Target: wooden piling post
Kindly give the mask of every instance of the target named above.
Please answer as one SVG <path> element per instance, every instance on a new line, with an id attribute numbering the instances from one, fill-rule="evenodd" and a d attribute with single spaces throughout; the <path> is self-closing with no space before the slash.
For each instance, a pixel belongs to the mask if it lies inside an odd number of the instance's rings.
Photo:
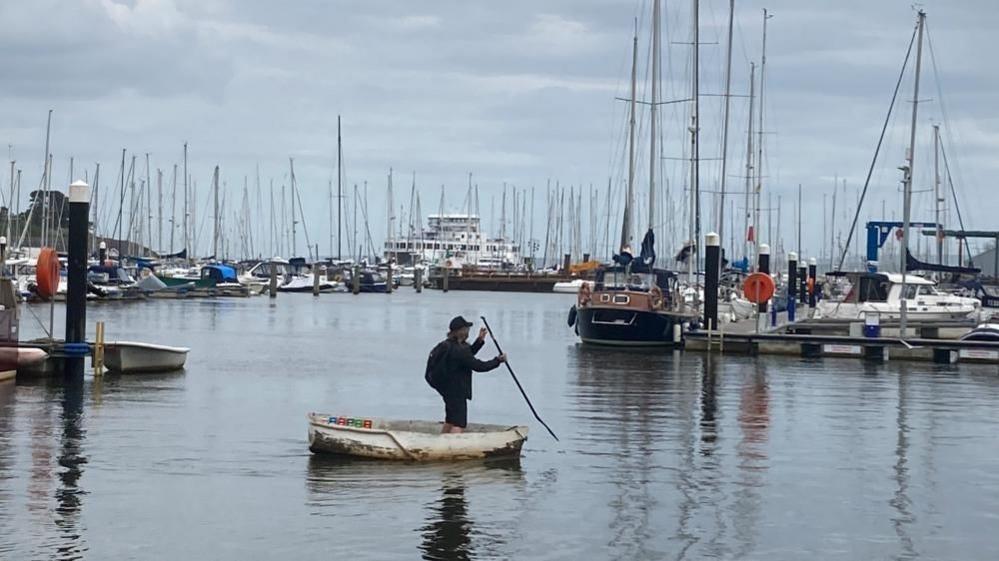
<path id="1" fill-rule="evenodd" d="M 445 266 L 443 270 L 442 289 L 444 293 L 448 292 L 448 284 L 450 273 L 450 267 Z"/>
<path id="2" fill-rule="evenodd" d="M 313 296 L 318 296 L 320 293 L 320 278 L 321 272 L 318 265 L 314 263 L 312 272 L 313 274 L 313 286 L 312 288 Z"/>
<path id="3" fill-rule="evenodd" d="M 417 293 L 422 293 L 423 285 L 423 267 L 416 267 L 414 271 L 414 287 Z"/>
<path id="4" fill-rule="evenodd" d="M 92 362 L 95 376 L 102 376 L 104 371 L 104 352 L 105 330 L 104 322 L 97 322 L 95 330 L 95 344 L 92 358 Z"/>
<path id="5" fill-rule="evenodd" d="M 277 294 L 277 270 L 275 262 L 271 260 L 270 265 L 269 294 L 270 299 L 276 298 Z"/>
<path id="6" fill-rule="evenodd" d="M 352 276 L 351 280 L 352 284 L 352 293 L 356 295 L 360 293 L 360 268 L 355 264 L 352 269 Z"/>
<path id="7" fill-rule="evenodd" d="M 387 270 L 387 274 L 386 293 L 391 294 L 393 290 L 393 286 L 394 282 L 393 273 L 392 261 L 388 259 Z"/>

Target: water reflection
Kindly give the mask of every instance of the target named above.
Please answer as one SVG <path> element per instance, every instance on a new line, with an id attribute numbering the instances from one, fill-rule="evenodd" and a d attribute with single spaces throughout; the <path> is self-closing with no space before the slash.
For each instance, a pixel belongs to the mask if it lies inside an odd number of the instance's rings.
<path id="1" fill-rule="evenodd" d="M 79 485 L 87 459 L 84 454 L 83 445 L 85 434 L 83 419 L 84 386 L 82 372 L 78 377 L 75 373 L 64 378 L 61 420 L 62 430 L 60 452 L 58 458 L 58 463 L 61 469 L 58 475 L 60 483 L 55 495 L 57 504 L 55 523 L 61 532 L 63 538 L 57 549 L 59 559 L 69 560 L 80 559 L 87 548 L 82 539 L 82 528 L 80 528 L 80 513 L 85 492 Z"/>
<path id="2" fill-rule="evenodd" d="M 676 415 L 687 419 L 685 431 L 688 439 L 694 432 L 692 392 L 679 389 L 687 386 L 687 377 L 678 375 L 676 368 L 677 362 L 670 351 L 595 348 L 581 345 L 569 349 L 569 366 L 576 371 L 577 421 L 585 427 L 582 431 L 582 454 L 606 453 L 609 448 L 613 450 L 611 461 L 616 465 L 607 473 L 616 493 L 609 505 L 614 515 L 610 523 L 611 539 L 608 544 L 619 558 L 654 558 L 662 556 L 662 552 L 654 549 L 653 539 L 658 537 L 651 525 L 651 517 L 657 501 L 651 488 L 654 469 L 661 463 L 658 454 L 662 449 L 665 433 L 673 428 L 663 421 Z M 688 505 L 694 505 L 695 500 L 692 480 L 688 487 Z M 681 536 L 690 543 L 694 541 L 689 531 L 681 530 Z M 680 479 L 691 477 L 691 470 L 681 469 Z"/>
<path id="3" fill-rule="evenodd" d="M 472 540 L 473 524 L 468 515 L 468 506 L 465 496 L 465 485 L 460 473 L 451 472 L 443 475 L 440 500 L 429 509 L 427 525 L 422 528 L 423 540 L 420 548 L 424 560 L 467 560 L 473 557 Z"/>
<path id="4" fill-rule="evenodd" d="M 509 521 L 510 529 L 496 519 L 498 512 L 511 512 L 503 503 L 508 500 L 522 504 L 524 498 L 520 492 L 524 480 L 519 458 L 473 462 L 418 464 L 347 458 L 314 454 L 309 458 L 307 479 L 312 513 L 321 516 L 364 516 L 379 509 L 377 501 L 386 500 L 398 507 L 398 500 L 411 504 L 414 498 L 429 493 L 432 499 L 428 501 L 420 523 L 415 529 L 419 536 L 418 548 L 423 559 L 434 560 L 460 560 L 484 557 L 507 558 L 507 539 L 517 519 Z M 487 512 L 485 520 L 476 522 L 471 514 L 469 489 L 474 489 L 477 496 L 484 497 L 481 508 Z M 339 499 L 362 497 L 361 503 Z M 516 485 L 511 493 L 510 484 Z"/>
<path id="5" fill-rule="evenodd" d="M 739 546 L 736 556 L 744 559 L 755 548 L 757 533 L 756 523 L 760 519 L 762 504 L 761 491 L 765 486 L 765 477 L 768 466 L 767 444 L 770 424 L 769 391 L 765 369 L 761 361 L 754 361 L 749 372 L 743 376 L 739 402 L 738 419 L 741 436 L 736 448 L 738 460 L 739 485 L 734 506 L 733 516 L 736 536 Z"/>
<path id="6" fill-rule="evenodd" d="M 896 511 L 896 515 L 891 518 L 901 549 L 895 559 L 913 559 L 918 557 L 909 530 L 914 521 L 911 509 L 912 503 L 908 494 L 910 479 L 908 463 L 909 437 L 910 428 L 908 422 L 908 365 L 902 365 L 898 376 L 897 389 L 896 424 L 895 463 L 893 467 L 894 479 L 896 483 L 896 489 L 890 502 L 892 508 Z"/>

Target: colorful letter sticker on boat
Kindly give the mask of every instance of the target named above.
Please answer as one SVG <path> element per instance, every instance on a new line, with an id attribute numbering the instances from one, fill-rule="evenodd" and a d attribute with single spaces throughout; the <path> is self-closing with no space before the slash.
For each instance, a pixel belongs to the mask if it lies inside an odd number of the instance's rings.
<path id="1" fill-rule="evenodd" d="M 333 424 L 341 426 L 347 426 L 359 428 L 371 429 L 373 424 L 371 419 L 350 418 L 339 416 L 329 416 L 327 420 L 328 424 Z"/>

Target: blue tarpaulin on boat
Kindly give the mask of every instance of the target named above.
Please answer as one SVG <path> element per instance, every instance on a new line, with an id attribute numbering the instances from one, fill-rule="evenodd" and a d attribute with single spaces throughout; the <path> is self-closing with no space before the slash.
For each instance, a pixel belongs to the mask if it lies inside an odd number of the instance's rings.
<path id="1" fill-rule="evenodd" d="M 217 282 L 238 282 L 236 271 L 234 268 L 224 265 L 207 265 L 201 268 L 202 275 L 201 273 L 202 278 L 211 278 Z"/>

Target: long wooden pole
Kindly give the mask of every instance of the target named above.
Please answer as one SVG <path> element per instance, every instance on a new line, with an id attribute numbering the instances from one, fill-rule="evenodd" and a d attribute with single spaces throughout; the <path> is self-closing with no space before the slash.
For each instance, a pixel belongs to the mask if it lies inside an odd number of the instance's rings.
<path id="1" fill-rule="evenodd" d="M 525 400 L 537 421 L 542 424 L 551 436 L 557 441 L 560 441 L 550 427 L 541 419 L 520 383 L 508 361 L 503 362 Z M 499 353 L 504 354 L 488 323 L 484 316 L 480 316 L 491 338 Z"/>

